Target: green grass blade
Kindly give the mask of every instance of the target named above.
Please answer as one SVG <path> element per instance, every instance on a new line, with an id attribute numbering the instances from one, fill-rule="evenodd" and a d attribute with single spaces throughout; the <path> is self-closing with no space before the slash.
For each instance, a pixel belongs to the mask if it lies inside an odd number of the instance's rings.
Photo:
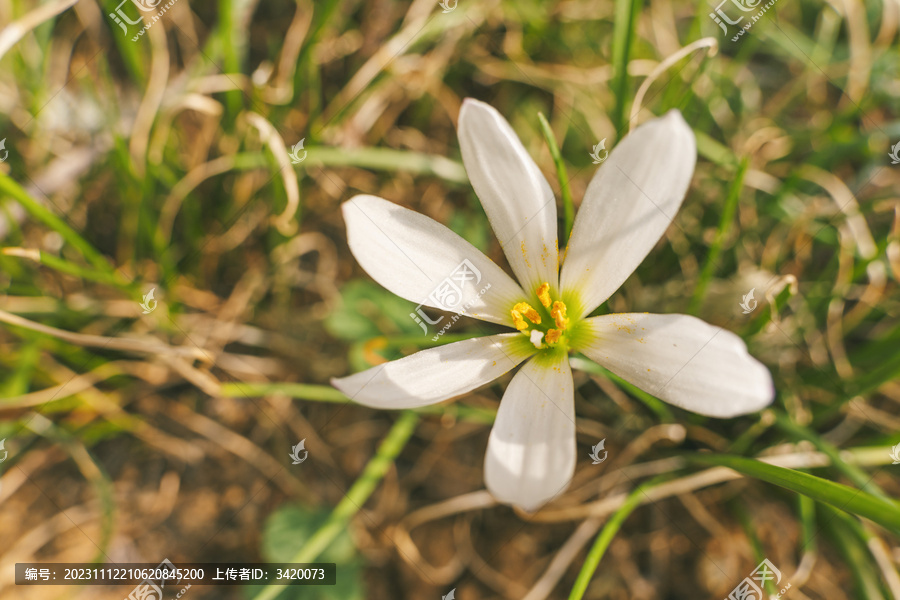
<path id="1" fill-rule="evenodd" d="M 607 378 L 645 404 L 649 409 L 655 413 L 662 423 L 672 423 L 675 419 L 668 407 L 663 401 L 648 393 L 600 365 L 580 356 L 574 356 L 569 359 L 572 368 Z"/>
<path id="2" fill-rule="evenodd" d="M 4 255 L 29 259 L 54 270 L 76 277 L 112 286 L 130 294 L 134 293 L 140 288 L 128 281 L 117 272 L 100 271 L 81 265 L 73 263 L 41 250 L 17 248 L 5 248 L 1 250 Z"/>
<path id="3" fill-rule="evenodd" d="M 218 34 L 223 54 L 224 73 L 235 74 L 241 72 L 241 61 L 238 53 L 243 47 L 245 39 L 238 25 L 235 13 L 238 9 L 238 3 L 233 0 L 219 0 L 219 23 Z M 236 118 L 242 107 L 242 96 L 240 90 L 227 90 L 225 94 L 226 104 L 231 122 Z"/>
<path id="4" fill-rule="evenodd" d="M 716 235 L 711 245 L 697 284 L 688 310 L 689 314 L 696 315 L 719 258 L 724 241 L 731 228 L 743 185 L 744 178 L 750 162 L 745 158 L 741 162 L 735 175 L 723 208 Z"/>
<path id="5" fill-rule="evenodd" d="M 307 145 L 308 156 L 306 160 L 296 166 L 297 169 L 307 169 L 314 166 L 351 166 L 389 172 L 404 171 L 418 175 L 432 175 L 453 183 L 468 184 L 468 178 L 462 163 L 441 156 L 409 151 L 386 148 L 362 148 L 348 149 L 337 147 Z"/>
<path id="6" fill-rule="evenodd" d="M 614 110 L 612 116 L 612 123 L 620 138 L 624 135 L 624 118 L 626 106 L 628 76 L 627 69 L 636 35 L 637 22 L 643 2 L 639 0 L 616 0 L 612 53 L 612 63 L 614 70 L 614 74 L 611 85 L 615 98 Z"/>
<path id="7" fill-rule="evenodd" d="M 410 438 L 418 423 L 418 416 L 410 411 L 404 411 L 395 423 L 379 447 L 375 455 L 367 464 L 362 473 L 319 530 L 312 535 L 303 548 L 290 562 L 297 563 L 313 562 L 328 546 L 347 525 L 350 520 L 364 505 Z M 265 588 L 253 600 L 273 600 L 287 585 L 274 585 Z"/>
<path id="8" fill-rule="evenodd" d="M 324 402 L 345 402 L 349 400 L 346 396 L 332 386 L 296 383 L 272 383 L 231 382 L 221 384 L 220 393 L 225 397 L 257 397 L 275 394 L 281 394 L 289 397 Z"/>
<path id="9" fill-rule="evenodd" d="M 260 397 L 273 394 L 281 394 L 292 398 L 331 403 L 341 403 L 352 402 L 352 400 L 333 387 L 326 385 L 278 382 L 274 383 L 264 383 L 231 382 L 222 384 L 220 391 L 222 396 L 243 398 L 252 397 Z M 413 412 L 420 414 L 447 416 L 471 422 L 492 425 L 496 416 L 496 410 L 475 407 L 456 402 L 451 404 L 433 405 L 417 408 Z"/>
<path id="10" fill-rule="evenodd" d="M 816 513 L 816 504 L 810 497 L 803 495 L 798 495 L 798 510 L 802 533 L 801 542 L 798 550 L 808 552 L 816 552 L 818 544 L 817 542 Z"/>
<path id="11" fill-rule="evenodd" d="M 843 459 L 838 449 L 824 440 L 812 431 L 792 421 L 788 415 L 779 411 L 774 411 L 777 426 L 793 437 L 810 441 L 819 451 L 827 455 L 835 468 L 843 474 L 858 487 L 874 495 L 885 499 L 889 499 L 887 495 L 872 481 L 872 477 L 859 467 L 846 463 Z"/>
<path id="12" fill-rule="evenodd" d="M 113 483 L 102 462 L 98 460 L 79 436 L 57 425 L 42 414 L 36 413 L 27 423 L 27 428 L 37 434 L 63 447 L 71 457 L 78 469 L 95 491 L 99 502 L 100 516 L 100 538 L 95 544 L 97 551 L 91 562 L 108 562 L 108 549 L 113 536 L 116 508 Z"/>
<path id="13" fill-rule="evenodd" d="M 549 123 L 542 113 L 538 113 L 541 130 L 545 139 L 556 169 L 562 198 L 564 213 L 564 223 L 563 234 L 560 241 L 560 247 L 565 247 L 569 238 L 574 222 L 574 207 L 567 172 L 558 146 Z"/>
<path id="14" fill-rule="evenodd" d="M 826 529 L 834 539 L 834 545 L 844 558 L 844 563 L 853 575 L 856 597 L 860 600 L 885 600 L 879 575 L 868 547 L 868 536 L 858 520 L 844 513 L 827 506 L 823 506 L 823 519 Z"/>
<path id="15" fill-rule="evenodd" d="M 592 578 L 605 552 L 627 518 L 640 503 L 647 490 L 651 488 L 653 484 L 648 484 L 639 487 L 630 494 L 622 505 L 612 516 L 597 536 L 581 568 L 568 598 L 570 600 L 579 600 L 583 597 Z"/>
<path id="16" fill-rule="evenodd" d="M 755 564 L 760 564 L 766 557 L 762 544 L 757 533 L 758 529 L 746 507 L 745 502 L 738 502 L 735 507 L 735 512 L 738 520 L 751 547 Z M 775 596 L 778 591 L 770 580 L 764 581 L 764 587 L 766 592 L 770 598 Z"/>
<path id="17" fill-rule="evenodd" d="M 753 459 L 729 455 L 695 454 L 687 457 L 690 461 L 701 464 L 723 466 L 730 468 L 744 475 L 758 479 L 810 497 L 839 509 L 868 519 L 900 535 L 900 504 L 892 500 L 881 499 L 869 493 L 798 471 L 768 464 Z"/>
<path id="18" fill-rule="evenodd" d="M 52 212 L 30 196 L 21 186 L 7 175 L 0 173 L 0 200 L 5 195 L 11 197 L 19 203 L 29 215 L 58 233 L 69 244 L 79 250 L 84 257 L 97 268 L 111 273 L 112 269 L 106 259 L 89 243 L 78 233 Z"/>
<path id="19" fill-rule="evenodd" d="M 698 155 L 720 166 L 731 167 L 737 167 L 739 163 L 732 150 L 719 142 L 706 133 L 694 129 L 697 146 Z"/>
<path id="20" fill-rule="evenodd" d="M 31 379 L 37 368 L 42 353 L 41 340 L 28 340 L 23 342 L 18 352 L 14 354 L 15 366 L 11 371 L 10 377 L 0 384 L 0 398 L 8 398 L 17 396 L 28 392 Z"/>

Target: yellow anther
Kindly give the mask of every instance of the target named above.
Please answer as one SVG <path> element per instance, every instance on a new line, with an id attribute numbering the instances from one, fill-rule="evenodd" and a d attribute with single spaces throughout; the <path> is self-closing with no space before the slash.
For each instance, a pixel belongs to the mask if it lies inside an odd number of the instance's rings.
<path id="1" fill-rule="evenodd" d="M 528 325 L 523 318 L 521 313 L 517 310 L 513 309 L 511 312 L 514 324 L 517 330 L 523 331 L 528 329 Z"/>
<path id="2" fill-rule="evenodd" d="M 512 318 L 516 328 L 527 336 L 533 345 L 539 350 L 544 349 L 548 346 L 554 346 L 559 343 L 563 343 L 564 335 L 568 327 L 567 308 L 564 302 L 551 300 L 549 283 L 545 282 L 536 288 L 536 295 L 542 307 L 549 310 L 552 320 L 544 325 L 551 328 L 545 331 L 543 327 L 539 327 L 542 319 L 540 314 L 533 306 L 526 302 L 519 302 L 514 305 L 511 311 Z"/>
<path id="3" fill-rule="evenodd" d="M 513 311 L 516 311 L 528 318 L 533 324 L 541 324 L 541 317 L 535 309 L 526 302 L 519 302 L 513 307 Z"/>
<path id="4" fill-rule="evenodd" d="M 539 286 L 536 293 L 542 305 L 546 308 L 550 308 L 551 304 L 551 300 L 549 292 L 550 287 L 549 283 L 545 282 Z"/>
<path id="5" fill-rule="evenodd" d="M 556 324 L 559 329 L 566 329 L 568 325 L 569 321 L 566 317 L 566 307 L 564 303 L 560 301 L 557 301 L 552 304 L 551 315 L 554 319 Z"/>

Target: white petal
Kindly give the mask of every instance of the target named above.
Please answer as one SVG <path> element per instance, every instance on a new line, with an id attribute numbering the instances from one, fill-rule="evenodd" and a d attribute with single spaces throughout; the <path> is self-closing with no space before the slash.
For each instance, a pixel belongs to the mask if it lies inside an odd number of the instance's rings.
<path id="1" fill-rule="evenodd" d="M 592 339 L 583 347 L 576 348 L 594 361 L 649 393 L 684 409 L 712 417 L 728 418 L 761 410 L 773 401 L 775 392 L 771 376 L 767 368 L 748 353 L 745 344 L 737 335 L 691 316 L 626 313 L 606 315 L 587 319 L 582 324 L 589 327 Z"/>
<path id="2" fill-rule="evenodd" d="M 464 101 L 459 118 L 459 137 L 462 158 L 469 178 L 513 270 L 521 284 L 530 295 L 544 282 L 550 283 L 553 296 L 558 288 L 558 254 L 556 201 L 549 184 L 508 123 L 492 106 L 469 98 Z"/>
<path id="3" fill-rule="evenodd" d="M 476 248 L 444 226 L 425 216 L 377 197 L 361 195 L 353 198 L 342 205 L 350 249 L 358 262 L 373 279 L 393 293 L 418 304 L 454 312 L 464 312 L 469 316 L 513 327 L 510 311 L 515 303 L 524 299 L 524 293 L 514 280 Z M 452 292 L 446 296 L 441 290 Z"/>
<path id="4" fill-rule="evenodd" d="M 509 333 L 470 339 L 421 351 L 406 357 L 379 365 L 347 377 L 331 379 L 332 385 L 354 401 L 373 408 L 396 409 L 421 407 L 461 395 L 499 377 L 523 361 L 535 351 L 525 336 L 519 333 Z"/>
<path id="5" fill-rule="evenodd" d="M 485 479 L 488 490 L 499 501 L 519 506 L 528 511 L 534 511 L 567 488 L 575 469 L 576 451 L 573 380 L 567 356 L 556 362 L 548 364 L 547 357 L 537 357 L 526 363 L 514 377 L 504 395 L 490 436 L 485 461 Z"/>
<path id="6" fill-rule="evenodd" d="M 589 185 L 577 214 L 561 273 L 560 284 L 562 292 L 580 300 L 581 306 L 569 308 L 571 317 L 579 318 L 588 314 L 612 295 L 640 264 L 664 233 L 680 207 L 692 176 L 696 160 L 696 143 L 693 133 L 677 110 L 672 110 L 663 117 L 647 122 L 628 135 L 613 149 L 605 163 L 600 167 Z"/>

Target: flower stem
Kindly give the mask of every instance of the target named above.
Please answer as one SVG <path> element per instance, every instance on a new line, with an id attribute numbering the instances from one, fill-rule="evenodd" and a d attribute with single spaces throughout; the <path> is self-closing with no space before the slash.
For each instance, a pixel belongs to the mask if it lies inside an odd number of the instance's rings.
<path id="1" fill-rule="evenodd" d="M 556 169 L 560 187 L 563 204 L 564 214 L 564 224 L 563 233 L 560 246 L 565 247 L 569 238 L 574 222 L 574 207 L 566 169 L 556 141 L 548 121 L 543 114 L 539 112 L 538 116 L 541 128 Z"/>

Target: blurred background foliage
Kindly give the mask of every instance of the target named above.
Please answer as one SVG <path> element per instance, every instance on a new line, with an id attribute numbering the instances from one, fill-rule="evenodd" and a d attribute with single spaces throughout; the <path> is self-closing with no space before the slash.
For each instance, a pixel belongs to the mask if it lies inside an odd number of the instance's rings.
<path id="1" fill-rule="evenodd" d="M 121 7 L 113 0 L 0 0 L 0 136 L 8 153 L 0 169 L 0 432 L 9 456 L 0 466 L 0 596 L 122 598 L 127 589 L 15 587 L 9 574 L 15 561 L 200 561 L 325 560 L 339 563 L 334 589 L 191 588 L 191 598 L 438 598 L 455 588 L 456 598 L 629 598 L 725 597 L 765 556 L 781 570 L 791 598 L 900 599 L 897 468 L 889 452 L 900 440 L 900 169 L 888 155 L 900 138 L 899 6 L 895 0 L 778 1 L 735 43 L 711 20 L 712 3 L 622 0 L 448 2 L 375 0 L 177 2 L 135 42 L 108 15 Z M 561 153 L 576 206 L 596 169 L 589 152 L 603 139 L 609 150 L 636 124 L 677 107 L 698 136 L 699 161 L 688 197 L 662 242 L 601 311 L 687 312 L 739 333 L 774 374 L 779 396 L 770 411 L 727 421 L 706 419 L 668 406 L 598 367 L 575 378 L 580 462 L 570 491 L 534 516 L 496 505 L 483 489 L 482 462 L 490 425 L 508 377 L 455 401 L 400 415 L 350 405 L 327 381 L 435 344 L 408 315 L 415 307 L 381 289 L 362 272 L 348 251 L 339 205 L 357 192 L 379 195 L 443 222 L 505 267 L 503 256 L 462 168 L 455 128 L 460 103 L 467 95 L 489 102 L 505 115 L 558 192 L 558 181 L 537 114 L 545 114 Z M 487 326 L 463 318 L 438 344 L 482 334 Z M 611 460 L 592 466 L 587 452 L 603 438 Z M 292 466 L 289 448 L 305 439 L 310 460 Z M 753 288 L 759 308 L 745 315 L 738 303 Z"/>

